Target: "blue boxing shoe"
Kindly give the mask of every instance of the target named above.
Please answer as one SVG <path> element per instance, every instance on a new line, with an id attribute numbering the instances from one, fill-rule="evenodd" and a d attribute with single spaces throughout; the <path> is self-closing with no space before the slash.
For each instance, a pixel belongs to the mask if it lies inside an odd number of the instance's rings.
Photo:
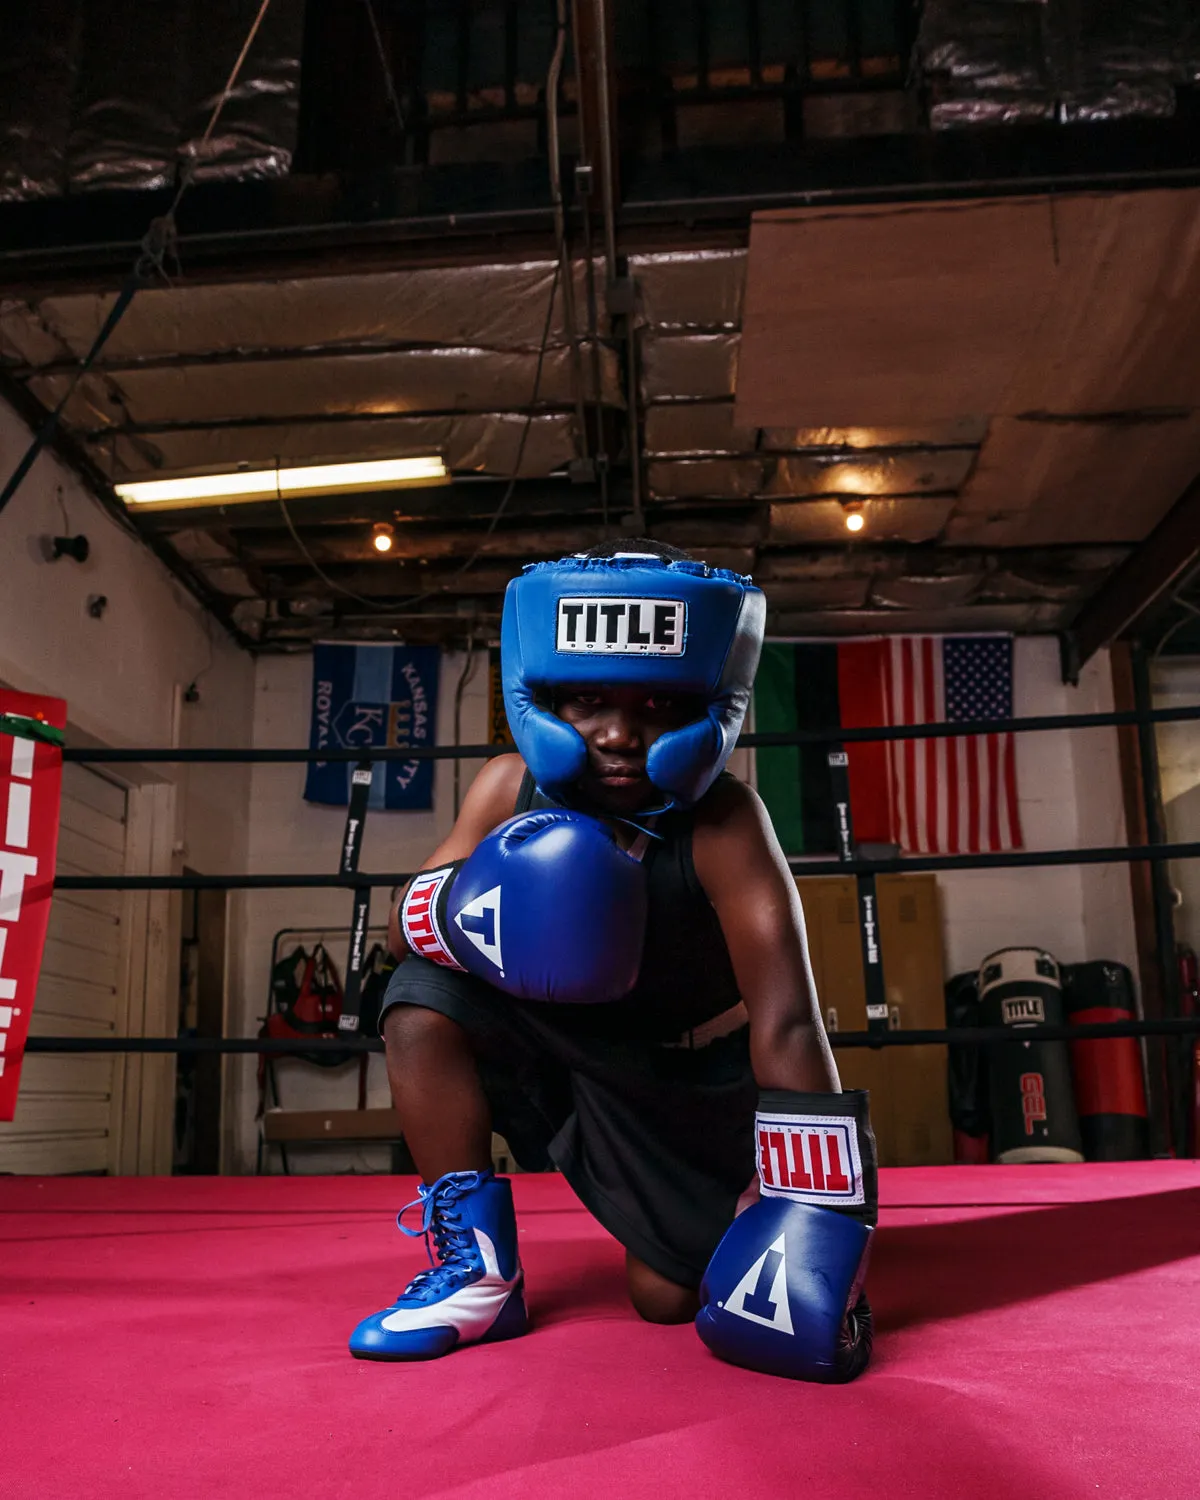
<path id="1" fill-rule="evenodd" d="M 510 1181 L 488 1171 L 447 1173 L 431 1186 L 419 1185 L 419 1197 L 403 1209 L 397 1221 L 401 1231 L 415 1238 L 424 1235 L 432 1266 L 416 1275 L 393 1305 L 361 1321 L 349 1338 L 350 1353 L 359 1358 L 397 1361 L 439 1358 L 461 1344 L 498 1341 L 524 1335 L 528 1326 Z M 405 1228 L 402 1214 L 417 1204 L 423 1205 L 423 1224 L 417 1231 Z M 437 1258 L 428 1246 L 431 1235 Z"/>

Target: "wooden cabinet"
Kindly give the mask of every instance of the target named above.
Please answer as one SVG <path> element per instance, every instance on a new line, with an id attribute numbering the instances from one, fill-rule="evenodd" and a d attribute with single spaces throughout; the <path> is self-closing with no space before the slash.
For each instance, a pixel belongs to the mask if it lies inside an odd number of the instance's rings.
<path id="1" fill-rule="evenodd" d="M 952 1161 L 952 1137 L 947 1098 L 947 1050 L 943 1045 L 870 1049 L 839 1049 L 835 1053 L 843 1088 L 868 1088 L 881 1166 L 944 1164 Z M 942 940 L 936 877 L 923 875 L 879 875 L 876 882 L 884 976 L 891 1027 L 908 1029 L 944 1026 Z M 829 1031 L 865 1031 L 867 1020 L 854 877 L 798 877 L 797 881 L 806 917 L 811 957 L 821 1011 Z"/>

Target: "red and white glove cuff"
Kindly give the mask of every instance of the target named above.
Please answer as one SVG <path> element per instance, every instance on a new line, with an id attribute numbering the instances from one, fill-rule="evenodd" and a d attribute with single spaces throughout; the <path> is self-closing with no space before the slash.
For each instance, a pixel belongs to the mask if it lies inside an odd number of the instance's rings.
<path id="1" fill-rule="evenodd" d="M 433 870 L 420 872 L 410 884 L 400 908 L 399 925 L 406 944 L 416 954 L 439 964 L 462 971 L 464 967 L 455 957 L 447 941 L 444 930 L 445 892 L 461 865 L 462 861 Z"/>
<path id="2" fill-rule="evenodd" d="M 864 1090 L 833 1094 L 768 1090 L 762 1092 L 756 1117 L 756 1152 L 761 1192 L 764 1197 L 782 1197 L 815 1207 L 845 1210 L 874 1224 L 877 1206 L 877 1173 L 875 1144 L 870 1125 L 868 1096 Z"/>

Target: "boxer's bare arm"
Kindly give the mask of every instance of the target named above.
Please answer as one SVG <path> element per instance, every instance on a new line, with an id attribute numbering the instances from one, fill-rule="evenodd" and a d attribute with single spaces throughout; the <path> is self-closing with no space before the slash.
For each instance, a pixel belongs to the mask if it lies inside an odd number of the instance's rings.
<path id="1" fill-rule="evenodd" d="M 428 869 L 469 856 L 484 837 L 512 814 L 525 769 L 523 760 L 517 754 L 507 754 L 488 761 L 475 778 L 468 790 L 453 828 L 446 838 L 421 865 L 419 869 Z M 388 947 L 394 957 L 402 958 L 408 951 L 400 935 L 398 923 L 399 902 L 404 897 L 401 889 L 389 915 L 388 930 Z"/>
<path id="2" fill-rule="evenodd" d="M 794 881 L 763 804 L 751 787 L 731 779 L 720 782 L 698 808 L 692 842 L 695 871 L 719 918 L 741 995 L 749 1012 L 752 1066 L 761 1087 L 808 1091 L 841 1091 L 837 1072 L 820 1017 L 808 955 L 803 911 Z"/>

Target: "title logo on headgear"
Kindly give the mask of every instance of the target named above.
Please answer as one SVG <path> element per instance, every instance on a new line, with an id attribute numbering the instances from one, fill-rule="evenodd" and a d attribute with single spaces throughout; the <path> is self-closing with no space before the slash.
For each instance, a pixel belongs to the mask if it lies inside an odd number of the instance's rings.
<path id="1" fill-rule="evenodd" d="M 686 603 L 680 599 L 583 596 L 559 598 L 557 608 L 556 651 L 568 653 L 634 656 L 683 656 L 686 639 Z"/>

